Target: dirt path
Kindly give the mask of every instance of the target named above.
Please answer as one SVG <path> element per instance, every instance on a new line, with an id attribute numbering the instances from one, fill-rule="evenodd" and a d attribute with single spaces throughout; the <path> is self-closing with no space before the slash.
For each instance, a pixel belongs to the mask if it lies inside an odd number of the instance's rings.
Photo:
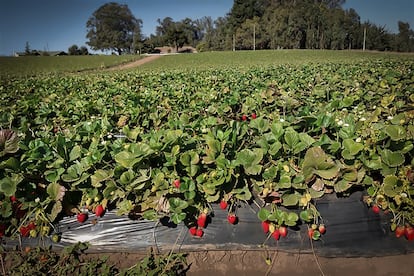
<path id="1" fill-rule="evenodd" d="M 112 67 L 107 69 L 109 71 L 122 70 L 134 68 L 157 59 L 161 57 L 161 55 L 151 55 L 147 56 L 138 60 L 124 64 Z"/>

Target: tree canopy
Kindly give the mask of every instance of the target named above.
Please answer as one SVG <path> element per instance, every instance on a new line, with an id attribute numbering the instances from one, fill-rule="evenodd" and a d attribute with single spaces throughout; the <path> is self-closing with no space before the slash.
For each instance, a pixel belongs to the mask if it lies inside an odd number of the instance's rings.
<path id="1" fill-rule="evenodd" d="M 235 0 L 231 9 L 228 14 L 215 20 L 210 17 L 204 17 L 196 20 L 186 19 L 175 23 L 172 18 L 168 17 L 158 20 L 159 25 L 156 32 L 148 41 L 151 45 L 162 46 L 167 44 L 178 47 L 183 43 L 195 46 L 200 50 L 222 50 L 275 49 L 284 48 L 291 49 L 295 48 L 312 49 L 362 49 L 364 41 L 364 29 L 366 34 L 366 49 L 370 50 L 393 51 L 414 51 L 414 33 L 410 28 L 409 24 L 404 22 L 398 22 L 399 30 L 398 34 L 389 33 L 384 26 L 378 26 L 368 21 L 362 22 L 356 10 L 352 9 L 343 9 L 344 0 Z"/>
<path id="2" fill-rule="evenodd" d="M 113 50 L 119 54 L 126 53 L 135 52 L 138 46 L 137 46 L 141 41 L 141 29 L 142 21 L 134 17 L 127 5 L 123 5 L 111 2 L 103 5 L 94 12 L 87 22 L 87 38 L 90 40 L 86 43 L 94 50 Z"/>

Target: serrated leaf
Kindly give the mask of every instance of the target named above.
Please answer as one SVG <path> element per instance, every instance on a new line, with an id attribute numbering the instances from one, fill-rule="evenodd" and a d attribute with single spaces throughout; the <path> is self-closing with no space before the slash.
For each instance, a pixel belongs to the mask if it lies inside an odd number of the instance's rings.
<path id="1" fill-rule="evenodd" d="M 342 180 L 338 181 L 338 182 L 334 184 L 334 189 L 336 193 L 341 193 L 347 191 L 352 185 L 352 184 L 345 180 Z"/>
<path id="2" fill-rule="evenodd" d="M 397 125 L 390 125 L 386 127 L 385 126 L 384 132 L 394 141 L 398 141 L 406 138 L 406 132 L 404 127 Z"/>
<path id="3" fill-rule="evenodd" d="M 272 165 L 271 166 L 267 168 L 263 171 L 262 176 L 264 180 L 270 180 L 276 178 L 277 174 L 278 171 L 276 166 Z"/>
<path id="4" fill-rule="evenodd" d="M 284 193 L 282 196 L 282 205 L 287 206 L 293 206 L 297 205 L 299 200 L 300 196 L 295 194 Z"/>
<path id="5" fill-rule="evenodd" d="M 345 139 L 343 142 L 343 146 L 344 148 L 347 152 L 348 153 L 353 156 L 357 155 L 364 147 L 364 146 L 362 143 L 358 143 L 351 139 Z"/>
<path id="6" fill-rule="evenodd" d="M 69 161 L 73 161 L 81 157 L 81 147 L 79 145 L 75 145 L 72 149 L 69 155 Z"/>
<path id="7" fill-rule="evenodd" d="M 399 180 L 397 176 L 393 175 L 386 175 L 383 182 L 383 190 L 385 195 L 389 197 L 394 197 L 401 193 L 402 189 L 399 185 Z"/>
<path id="8" fill-rule="evenodd" d="M 400 152 L 392 152 L 391 150 L 385 149 L 381 152 L 381 157 L 384 163 L 388 166 L 394 168 L 392 167 L 397 167 L 402 165 L 405 161 L 405 159 L 404 155 Z"/>
<path id="9" fill-rule="evenodd" d="M 264 208 L 261 208 L 257 214 L 258 218 L 262 221 L 264 221 L 268 220 L 269 214 L 270 216 L 270 211 Z"/>

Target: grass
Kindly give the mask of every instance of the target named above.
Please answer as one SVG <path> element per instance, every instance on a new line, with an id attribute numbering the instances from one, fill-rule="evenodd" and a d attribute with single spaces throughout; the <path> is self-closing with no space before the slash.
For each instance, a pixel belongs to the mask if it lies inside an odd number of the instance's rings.
<path id="1" fill-rule="evenodd" d="M 137 71 L 184 70 L 197 70 L 226 68 L 241 69 L 254 66 L 261 67 L 284 64 L 325 63 L 348 63 L 361 62 L 373 60 L 410 60 L 414 61 L 414 54 L 410 54 L 378 52 L 313 50 L 262 50 L 264 51 L 208 52 L 193 54 L 185 54 L 165 56 L 137 68 L 129 69 Z M 85 71 L 105 68 L 132 61 L 141 58 L 142 56 L 127 55 L 125 56 L 70 56 L 48 57 L 0 57 L 0 78 L 11 78 L 55 74 L 76 73 Z"/>
<path id="2" fill-rule="evenodd" d="M 17 57 L 0 57 L 0 77 L 32 76 L 46 74 L 56 74 L 65 73 L 82 72 L 86 70 L 89 70 L 105 68 L 132 61 L 141 58 L 140 56 L 132 55 L 125 55 L 121 56 L 111 55 L 96 55 L 92 56 L 39 56 Z"/>
<path id="3" fill-rule="evenodd" d="M 138 68 L 138 70 L 167 70 L 200 69 L 225 68 L 230 67 L 234 69 L 255 66 L 262 67 L 274 65 L 289 64 L 318 63 L 348 63 L 361 62 L 378 59 L 384 60 L 407 59 L 414 61 L 414 54 L 391 53 L 381 52 L 345 51 L 312 50 L 266 50 L 262 51 L 210 52 L 194 54 L 188 54 L 165 56 L 150 63 L 145 64 Z"/>

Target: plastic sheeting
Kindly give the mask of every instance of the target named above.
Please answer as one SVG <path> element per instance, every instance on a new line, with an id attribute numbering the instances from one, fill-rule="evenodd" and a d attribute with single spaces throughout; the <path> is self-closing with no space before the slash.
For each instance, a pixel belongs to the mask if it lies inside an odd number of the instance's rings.
<path id="1" fill-rule="evenodd" d="M 315 251 L 318 255 L 327 257 L 346 256 L 352 257 L 397 255 L 414 252 L 414 242 L 410 242 L 403 238 L 397 239 L 390 230 L 389 217 L 373 213 L 362 200 L 362 193 L 358 192 L 346 198 L 338 198 L 334 195 L 326 196 L 317 202 L 317 207 L 323 219 L 328 231 L 318 240 L 311 243 L 307 235 L 307 225 L 300 225 L 295 229 L 289 228 L 287 237 L 281 239 L 277 242 L 272 238 L 266 240 L 267 235 L 263 233 L 260 222 L 257 216 L 258 207 L 254 204 L 250 205 L 244 204 L 237 209 L 238 223 L 234 225 L 229 224 L 227 220 L 227 211 L 220 209 L 217 205 L 213 206 L 213 215 L 205 230 L 202 238 L 194 237 L 190 235 L 186 226 L 182 224 L 176 226 L 164 219 L 158 222 L 143 220 L 134 220 L 126 216 L 117 216 L 114 211 L 107 212 L 103 218 L 97 218 L 91 213 L 87 222 L 80 224 L 75 217 L 67 217 L 60 221 L 57 227 L 62 234 L 61 242 L 53 245 L 56 249 L 79 242 L 90 242 L 89 252 L 130 252 L 145 251 L 149 246 L 154 246 L 162 250 L 181 250 L 188 251 L 211 250 L 264 250 L 263 243 L 270 249 L 275 249 L 295 253 L 301 252 L 308 253 L 312 251 L 312 244 Z M 21 243 L 29 245 L 41 242 L 36 239 L 24 238 Z M 6 240 L 6 246 L 15 246 L 18 241 Z M 42 241 L 47 244 L 51 243 L 48 238 Z"/>

